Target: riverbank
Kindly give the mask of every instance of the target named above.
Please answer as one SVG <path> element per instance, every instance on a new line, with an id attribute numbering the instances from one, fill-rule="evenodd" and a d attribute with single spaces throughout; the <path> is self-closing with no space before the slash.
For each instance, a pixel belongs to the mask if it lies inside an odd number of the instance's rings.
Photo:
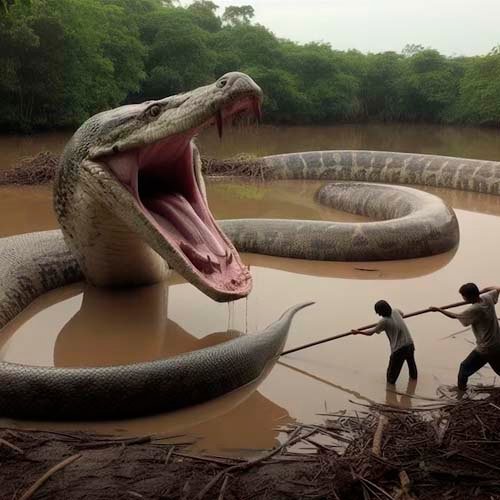
<path id="1" fill-rule="evenodd" d="M 475 387 L 472 398 L 457 400 L 451 397 L 439 398 L 415 409 L 402 409 L 380 404 L 363 407 L 348 415 L 343 412 L 325 415 L 326 421 L 320 425 L 293 425 L 281 429 L 284 437 L 281 445 L 248 460 L 190 454 L 188 448 L 193 436 L 151 436 L 125 439 L 81 433 L 57 433 L 1 428 L 0 433 L 0 499 L 94 499 L 217 499 L 221 500 L 252 499 L 391 499 L 406 500 L 467 499 L 490 500 L 500 498 L 500 425 L 500 389 L 491 387 Z"/>
<path id="2" fill-rule="evenodd" d="M 365 124 L 339 124 L 328 126 L 279 126 L 265 125 L 250 127 L 226 127 L 222 142 L 214 128 L 205 129 L 197 138 L 198 145 L 203 156 L 221 159 L 244 153 L 260 156 L 283 153 L 313 150 L 338 149 L 357 149 L 378 150 L 420 153 L 500 161 L 500 129 L 454 126 L 447 125 L 380 123 L 367 123 Z M 49 151 L 54 154 L 59 155 L 72 134 L 71 130 L 24 135 L 0 134 L 1 169 L 11 168 L 17 164 L 21 158 L 37 155 L 40 151 Z"/>

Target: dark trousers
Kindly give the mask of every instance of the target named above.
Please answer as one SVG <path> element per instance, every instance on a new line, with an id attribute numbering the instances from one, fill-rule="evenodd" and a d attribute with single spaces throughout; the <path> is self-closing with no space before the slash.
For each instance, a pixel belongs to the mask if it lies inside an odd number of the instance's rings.
<path id="1" fill-rule="evenodd" d="M 460 365 L 458 376 L 458 388 L 464 392 L 466 389 L 468 378 L 488 363 L 497 374 L 500 375 L 500 349 L 497 349 L 490 353 L 481 353 L 474 349 Z"/>
<path id="2" fill-rule="evenodd" d="M 417 379 L 418 374 L 414 356 L 415 349 L 413 344 L 409 344 L 397 350 L 391 354 L 387 371 L 387 382 L 390 384 L 395 384 L 399 376 L 405 360 L 408 364 L 410 379 Z"/>

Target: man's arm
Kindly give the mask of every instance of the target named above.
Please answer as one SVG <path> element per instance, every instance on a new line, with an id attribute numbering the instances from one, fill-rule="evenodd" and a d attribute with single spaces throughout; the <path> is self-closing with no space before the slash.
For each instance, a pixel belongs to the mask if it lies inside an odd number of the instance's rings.
<path id="1" fill-rule="evenodd" d="M 468 308 L 460 313 L 456 313 L 450 312 L 441 308 L 432 306 L 429 309 L 434 312 L 439 312 L 444 315 L 452 319 L 458 319 L 463 326 L 470 326 L 474 322 L 477 317 L 478 312 L 474 305 L 473 305 Z"/>
<path id="2" fill-rule="evenodd" d="M 371 328 L 366 330 L 361 330 L 353 329 L 352 328 L 351 333 L 355 335 L 357 334 L 360 334 L 368 336 L 370 336 L 378 332 L 379 331 L 377 326 Z"/>
<path id="3" fill-rule="evenodd" d="M 443 309 L 438 307 L 432 306 L 428 308 L 431 310 L 429 311 L 435 312 L 439 312 L 444 315 L 452 319 L 461 319 L 461 315 Z"/>
<path id="4" fill-rule="evenodd" d="M 484 294 L 486 293 L 492 300 L 495 305 L 498 301 L 500 291 L 500 287 L 496 286 L 491 286 L 485 288 L 480 291 L 480 294 Z"/>

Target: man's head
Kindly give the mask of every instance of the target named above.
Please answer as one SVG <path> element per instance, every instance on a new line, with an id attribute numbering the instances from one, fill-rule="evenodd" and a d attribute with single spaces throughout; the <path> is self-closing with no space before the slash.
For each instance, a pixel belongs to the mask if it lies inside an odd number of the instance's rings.
<path id="1" fill-rule="evenodd" d="M 467 283 L 460 286 L 459 292 L 462 296 L 465 301 L 471 303 L 477 302 L 479 300 L 480 294 L 478 287 L 475 283 Z"/>
<path id="2" fill-rule="evenodd" d="M 392 309 L 388 302 L 384 300 L 380 300 L 375 303 L 375 304 L 374 308 L 376 313 L 381 316 L 384 317 L 390 317 L 392 312 Z"/>

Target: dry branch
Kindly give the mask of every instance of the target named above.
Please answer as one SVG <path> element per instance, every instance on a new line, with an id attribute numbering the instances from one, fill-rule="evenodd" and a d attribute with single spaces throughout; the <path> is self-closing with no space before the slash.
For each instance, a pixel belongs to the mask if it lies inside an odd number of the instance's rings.
<path id="1" fill-rule="evenodd" d="M 38 495 L 53 500 L 68 500 L 105 497 L 110 484 L 128 498 L 165 498 L 176 500 L 206 497 L 219 500 L 244 499 L 302 500 L 327 498 L 347 500 L 371 499 L 420 500 L 485 498 L 500 498 L 500 482 L 498 478 L 500 459 L 500 428 L 498 424 L 500 401 L 500 389 L 491 387 L 477 387 L 466 400 L 445 401 L 437 411 L 434 407 L 402 410 L 381 404 L 370 405 L 362 412 L 330 414 L 323 424 L 301 426 L 294 424 L 287 424 L 288 440 L 255 460 L 189 455 L 185 446 L 173 442 L 167 450 L 157 446 L 152 439 L 121 439 L 135 446 L 123 446 L 120 455 L 116 455 L 116 443 L 121 441 L 79 432 L 59 434 L 18 430 L 3 435 L 25 452 L 13 454 L 7 446 L 0 446 L 2 489 L 10 492 L 23 491 L 26 483 L 45 484 Z M 46 481 L 47 477 L 55 471 L 54 467 L 40 479 L 41 470 L 34 466 L 42 457 L 42 468 L 50 468 L 43 460 L 58 461 L 80 450 L 85 442 L 103 444 L 87 452 L 100 466 L 89 469 L 89 460 L 76 462 L 66 473 L 58 476 L 57 481 Z M 300 442 L 315 445 L 307 455 L 289 447 Z M 315 433 L 332 440 L 333 446 L 317 439 L 309 439 Z"/>
<path id="2" fill-rule="evenodd" d="M 43 484 L 54 474 L 76 460 L 81 457 L 81 454 L 76 454 L 67 458 L 61 462 L 57 464 L 50 469 L 43 475 L 22 495 L 19 500 L 26 500 L 30 499 Z"/>
<path id="3" fill-rule="evenodd" d="M 0 444 L 2 444 L 17 452 L 22 454 L 24 453 L 23 450 L 18 447 L 14 445 L 8 441 L 2 438 L 0 438 Z"/>
<path id="4" fill-rule="evenodd" d="M 381 456 L 381 450 L 382 436 L 384 428 L 387 424 L 388 420 L 386 416 L 381 414 L 379 417 L 378 425 L 374 435 L 373 442 L 372 452 L 374 455 Z"/>

